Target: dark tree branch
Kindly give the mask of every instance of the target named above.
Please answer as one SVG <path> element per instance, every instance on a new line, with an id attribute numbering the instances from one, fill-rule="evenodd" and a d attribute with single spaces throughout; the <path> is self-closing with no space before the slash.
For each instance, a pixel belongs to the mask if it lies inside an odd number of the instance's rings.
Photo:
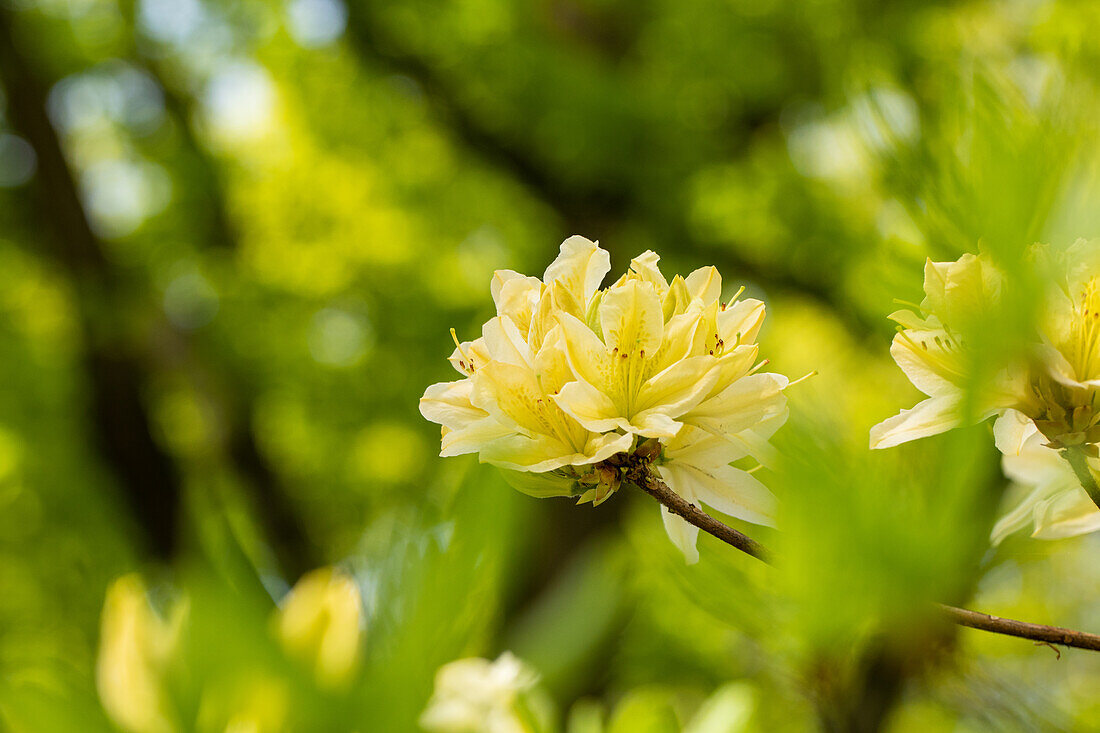
<path id="1" fill-rule="evenodd" d="M 769 553 L 762 545 L 736 530 L 715 519 L 680 497 L 644 465 L 630 471 L 624 479 L 643 489 L 671 511 L 698 528 L 735 548 L 769 564 Z M 944 617 L 956 624 L 989 632 L 1029 639 L 1034 641 L 1096 651 L 1100 651 L 1100 635 L 1058 627 L 1036 624 L 993 616 L 937 603 Z"/>

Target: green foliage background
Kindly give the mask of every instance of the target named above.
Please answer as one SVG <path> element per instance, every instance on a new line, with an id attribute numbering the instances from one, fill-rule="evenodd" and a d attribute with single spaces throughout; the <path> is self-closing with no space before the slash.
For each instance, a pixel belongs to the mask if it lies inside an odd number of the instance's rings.
<path id="1" fill-rule="evenodd" d="M 1100 631 L 1098 538 L 1040 542 L 1016 536 L 994 551 L 986 541 L 1005 487 L 987 425 L 870 455 L 866 430 L 918 397 L 888 357 L 893 298 L 919 302 L 922 263 L 986 247 L 1012 266 L 1028 243 L 1100 236 L 1097 160 L 1100 5 L 1082 0 L 943 3 L 739 0 L 346 0 L 3 0 L 3 98 L 0 140 L 0 715 L 12 731 L 108 728 L 96 700 L 94 670 L 100 608 L 110 579 L 139 568 L 164 587 L 194 587 L 201 637 L 236 660 L 268 654 L 248 633 L 305 568 L 339 561 L 361 580 L 367 607 L 366 662 L 354 693 L 338 705 L 301 693 L 302 728 L 390 731 L 412 730 L 440 663 L 510 649 L 535 666 L 563 710 L 582 697 L 619 710 L 615 731 L 679 725 L 722 684 L 744 680 L 753 713 L 737 730 L 1100 730 L 1100 656 L 934 626 L 926 611 L 933 599 L 1029 620 Z M 785 460 L 767 479 L 784 502 L 779 531 L 750 529 L 784 559 L 773 571 L 702 536 L 702 562 L 689 568 L 665 538 L 652 500 L 625 492 L 597 509 L 520 496 L 474 459 L 437 459 L 438 432 L 416 412 L 425 385 L 450 378 L 448 327 L 470 338 L 489 314 L 488 278 L 499 267 L 539 274 L 569 233 L 601 240 L 618 272 L 642 249 L 657 250 L 668 273 L 717 264 L 730 294 L 741 284 L 770 307 L 761 350 L 784 375 L 819 374 L 790 392 L 793 417 L 776 439 Z M 60 180 L 18 110 L 37 84 L 102 260 L 89 266 L 70 230 Z M 991 353 L 1011 347 L 1035 304 L 1026 298 L 989 329 Z M 169 514 L 166 526 L 150 526 L 148 503 Z"/>

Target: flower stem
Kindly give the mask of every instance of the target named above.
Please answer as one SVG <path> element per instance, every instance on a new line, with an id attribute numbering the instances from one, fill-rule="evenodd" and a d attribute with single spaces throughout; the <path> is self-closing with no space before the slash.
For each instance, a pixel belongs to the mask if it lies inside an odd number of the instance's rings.
<path id="1" fill-rule="evenodd" d="M 677 494 L 645 465 L 624 478 L 634 484 L 653 497 L 672 512 L 703 531 L 770 565 L 769 554 L 761 544 L 735 529 L 712 517 Z"/>
<path id="2" fill-rule="evenodd" d="M 1100 508 L 1100 488 L 1088 464 L 1087 456 L 1081 448 L 1076 446 L 1062 449 L 1059 454 L 1068 462 L 1081 485 L 1093 502 Z"/>
<path id="3" fill-rule="evenodd" d="M 674 513 L 698 528 L 737 549 L 771 565 L 769 551 L 759 543 L 733 528 L 712 517 L 678 495 L 650 470 L 648 463 L 631 468 L 624 477 L 625 481 L 636 485 Z M 983 631 L 1022 638 L 1045 644 L 1054 644 L 1100 652 L 1100 635 L 1060 627 L 1037 624 L 999 617 L 942 604 L 936 604 L 943 616 L 955 624 Z M 1096 485 L 1085 464 L 1083 454 L 1078 454 L 1095 491 Z M 1068 449 L 1062 453 L 1073 465 L 1071 458 L 1066 455 L 1072 449 Z"/>

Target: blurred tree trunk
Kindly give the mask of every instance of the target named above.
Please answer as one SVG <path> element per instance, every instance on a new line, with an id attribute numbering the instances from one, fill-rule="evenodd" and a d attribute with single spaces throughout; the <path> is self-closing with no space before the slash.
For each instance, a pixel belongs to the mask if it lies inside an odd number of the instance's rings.
<path id="1" fill-rule="evenodd" d="M 38 229 L 51 247 L 50 254 L 71 280 L 82 326 L 83 356 L 90 398 L 89 437 L 116 479 L 144 533 L 151 551 L 164 560 L 170 558 L 177 548 L 183 479 L 173 460 L 152 436 L 149 416 L 143 400 L 144 368 L 135 352 L 126 341 L 119 321 L 126 286 L 112 269 L 84 211 L 74 177 L 46 111 L 49 83 L 41 77 L 30 55 L 26 55 L 13 28 L 13 11 L 0 3 L 0 77 L 7 94 L 10 123 L 35 149 L 39 163 L 34 186 L 35 203 L 33 229 Z"/>
<path id="2" fill-rule="evenodd" d="M 189 362 L 182 367 L 189 372 L 202 369 L 208 378 L 195 387 L 217 405 L 227 424 L 223 449 L 248 491 L 253 509 L 261 523 L 281 568 L 291 583 L 323 561 L 321 550 L 310 539 L 284 483 L 260 449 L 251 423 L 255 400 L 255 390 L 249 386 L 249 380 L 228 367 L 219 364 L 216 373 L 198 363 L 191 335 L 172 327 L 173 339 L 185 353 Z M 189 183 L 204 203 L 205 222 L 200 226 L 199 249 L 235 252 L 239 249 L 239 233 L 226 203 L 225 181 L 218 163 L 196 135 L 193 123 L 195 101 L 162 71 L 162 62 L 143 50 L 133 0 L 120 0 L 119 7 L 128 28 L 130 61 L 156 80 L 164 97 L 166 111 L 180 133 L 180 143 L 189 165 L 177 179 Z"/>
<path id="3" fill-rule="evenodd" d="M 7 91 L 13 126 L 34 146 L 39 160 L 34 228 L 45 232 L 53 245 L 51 254 L 72 280 L 84 337 L 84 362 L 89 382 L 92 439 L 116 478 L 155 555 L 165 560 L 172 556 L 178 545 L 182 490 L 181 472 L 172 458 L 153 438 L 142 391 L 149 378 L 150 363 L 158 356 L 127 341 L 123 332 L 125 284 L 112 266 L 84 211 L 75 179 L 45 108 L 50 82 L 42 77 L 31 56 L 20 48 L 13 28 L 14 12 L 0 7 L 0 76 Z M 320 562 L 320 552 L 308 538 L 276 472 L 267 463 L 252 432 L 250 391 L 229 385 L 220 391 L 234 396 L 221 402 L 228 423 L 224 451 L 251 492 L 252 504 L 281 567 L 291 582 Z M 210 247 L 235 248 L 237 239 L 222 198 L 222 188 L 216 165 L 201 147 L 190 128 L 190 104 L 163 81 L 168 112 L 175 117 L 204 195 L 210 199 L 209 231 L 204 239 Z M 173 339 L 193 358 L 191 336 L 173 328 Z M 158 80 L 155 70 L 142 63 Z M 183 368 L 197 368 L 192 362 Z"/>

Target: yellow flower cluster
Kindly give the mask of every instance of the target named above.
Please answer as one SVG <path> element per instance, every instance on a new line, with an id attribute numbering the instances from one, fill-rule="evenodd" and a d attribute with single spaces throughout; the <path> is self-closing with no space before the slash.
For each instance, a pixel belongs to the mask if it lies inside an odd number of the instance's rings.
<path id="1" fill-rule="evenodd" d="M 1031 522 L 1036 537 L 1061 537 L 1100 529 L 1100 510 L 1080 482 L 1094 486 L 1100 471 L 1097 446 L 1100 442 L 1100 242 L 1080 240 L 1059 252 L 1038 244 L 1029 250 L 1030 265 L 1053 286 L 1041 296 L 1036 328 L 1026 354 L 998 372 L 990 383 L 974 384 L 970 368 L 976 357 L 968 343 L 967 326 L 996 307 L 1010 283 L 986 255 L 965 255 L 955 262 L 926 263 L 923 300 L 916 311 L 902 310 L 890 317 L 901 325 L 890 352 L 913 385 L 929 398 L 872 428 L 870 438 L 871 448 L 884 448 L 946 431 L 964 423 L 963 404 L 968 395 L 973 398 L 968 413 L 974 421 L 996 416 L 995 432 L 1006 475 L 1034 489 L 994 527 L 995 541 Z M 1078 463 L 1076 470 L 1064 457 Z"/>
<path id="2" fill-rule="evenodd" d="M 723 512 L 754 522 L 767 523 L 775 499 L 753 475 L 729 465 L 743 457 L 764 455 L 767 440 L 786 419 L 785 376 L 761 372 L 756 339 L 766 313 L 763 302 L 738 295 L 723 303 L 721 275 L 710 266 L 669 280 L 659 271 L 657 254 L 646 252 L 633 259 L 627 272 L 607 288 L 599 288 L 610 267 L 610 254 L 584 237 L 568 238 L 541 279 L 498 270 L 490 285 L 497 314 L 484 324 L 479 339 L 457 343 L 450 361 L 463 378 L 429 387 L 419 405 L 424 417 L 442 425 L 442 456 L 477 453 L 482 461 L 501 467 L 514 487 L 536 496 L 575 496 L 598 505 L 620 486 L 626 456 L 644 455 L 673 490 L 689 501 L 702 501 Z M 692 562 L 695 558 L 696 529 L 665 511 L 665 529 Z"/>

